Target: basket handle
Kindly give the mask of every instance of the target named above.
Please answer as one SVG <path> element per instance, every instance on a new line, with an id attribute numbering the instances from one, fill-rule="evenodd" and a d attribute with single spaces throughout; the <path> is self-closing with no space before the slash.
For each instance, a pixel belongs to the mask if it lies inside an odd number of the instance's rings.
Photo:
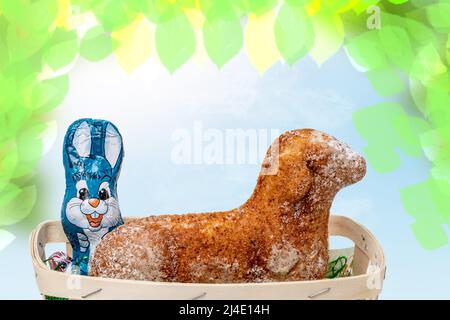
<path id="1" fill-rule="evenodd" d="M 360 224 L 347 217 L 336 215 L 331 215 L 329 222 L 329 231 L 330 235 L 343 236 L 353 241 L 355 245 L 355 260 L 357 259 L 362 262 L 354 271 L 355 274 L 363 274 L 367 272 L 367 268 L 372 265 L 382 269 L 385 269 L 385 259 L 383 250 L 380 244 L 370 231 Z"/>

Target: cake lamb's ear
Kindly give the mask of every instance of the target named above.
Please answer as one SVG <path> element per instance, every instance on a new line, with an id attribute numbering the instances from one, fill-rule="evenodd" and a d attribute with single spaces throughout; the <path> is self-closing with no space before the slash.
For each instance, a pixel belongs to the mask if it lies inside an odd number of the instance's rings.
<path id="1" fill-rule="evenodd" d="M 105 151 L 105 157 L 110 164 L 113 171 L 117 171 L 121 164 L 122 140 L 121 136 L 117 130 L 113 125 L 109 123 L 106 128 L 104 145 Z"/>

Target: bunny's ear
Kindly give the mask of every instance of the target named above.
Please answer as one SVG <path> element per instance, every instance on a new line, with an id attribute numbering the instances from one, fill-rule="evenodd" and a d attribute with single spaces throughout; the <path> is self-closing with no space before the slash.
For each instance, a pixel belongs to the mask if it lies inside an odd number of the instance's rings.
<path id="1" fill-rule="evenodd" d="M 112 169 L 114 170 L 116 165 L 118 161 L 121 156 L 122 148 L 122 139 L 119 133 L 115 127 L 109 123 L 106 127 L 104 149 L 105 147 L 105 156 L 110 164 Z M 120 161 L 119 164 L 120 166 Z"/>
<path id="2" fill-rule="evenodd" d="M 79 157 L 89 157 L 91 150 L 91 129 L 89 125 L 86 121 L 83 121 L 77 128 L 74 134 L 72 142 L 73 147 L 75 148 L 77 153 Z"/>

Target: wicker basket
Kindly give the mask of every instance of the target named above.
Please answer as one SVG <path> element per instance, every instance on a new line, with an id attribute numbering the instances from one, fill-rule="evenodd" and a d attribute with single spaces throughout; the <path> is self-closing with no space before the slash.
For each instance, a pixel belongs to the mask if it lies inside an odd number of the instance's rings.
<path id="1" fill-rule="evenodd" d="M 31 234 L 30 243 L 32 260 L 40 293 L 45 296 L 62 297 L 73 299 L 232 299 L 236 300 L 247 299 L 377 299 L 382 287 L 386 269 L 383 250 L 377 240 L 366 228 L 350 219 L 342 216 L 330 216 L 329 231 L 331 236 L 342 236 L 354 241 L 353 275 L 345 278 L 328 279 L 312 281 L 224 284 L 173 283 L 123 280 L 73 275 L 52 270 L 44 263 L 45 257 L 45 246 L 50 243 L 65 243 L 69 249 L 68 241 L 63 231 L 60 221 L 49 221 L 41 223 Z"/>

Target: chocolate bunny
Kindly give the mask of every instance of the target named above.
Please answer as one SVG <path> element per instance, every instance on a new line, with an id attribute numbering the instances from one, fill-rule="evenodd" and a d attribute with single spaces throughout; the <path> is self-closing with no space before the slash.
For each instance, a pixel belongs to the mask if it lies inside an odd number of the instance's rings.
<path id="1" fill-rule="evenodd" d="M 73 250 L 73 265 L 78 265 L 80 274 L 88 275 L 90 258 L 101 240 L 108 232 L 123 224 L 117 196 L 117 183 L 124 153 L 122 143 L 122 138 L 116 127 L 111 123 L 105 120 L 81 119 L 76 121 L 69 127 L 65 136 L 63 148 L 63 160 L 65 171 L 66 189 L 61 212 L 62 224 Z"/>

